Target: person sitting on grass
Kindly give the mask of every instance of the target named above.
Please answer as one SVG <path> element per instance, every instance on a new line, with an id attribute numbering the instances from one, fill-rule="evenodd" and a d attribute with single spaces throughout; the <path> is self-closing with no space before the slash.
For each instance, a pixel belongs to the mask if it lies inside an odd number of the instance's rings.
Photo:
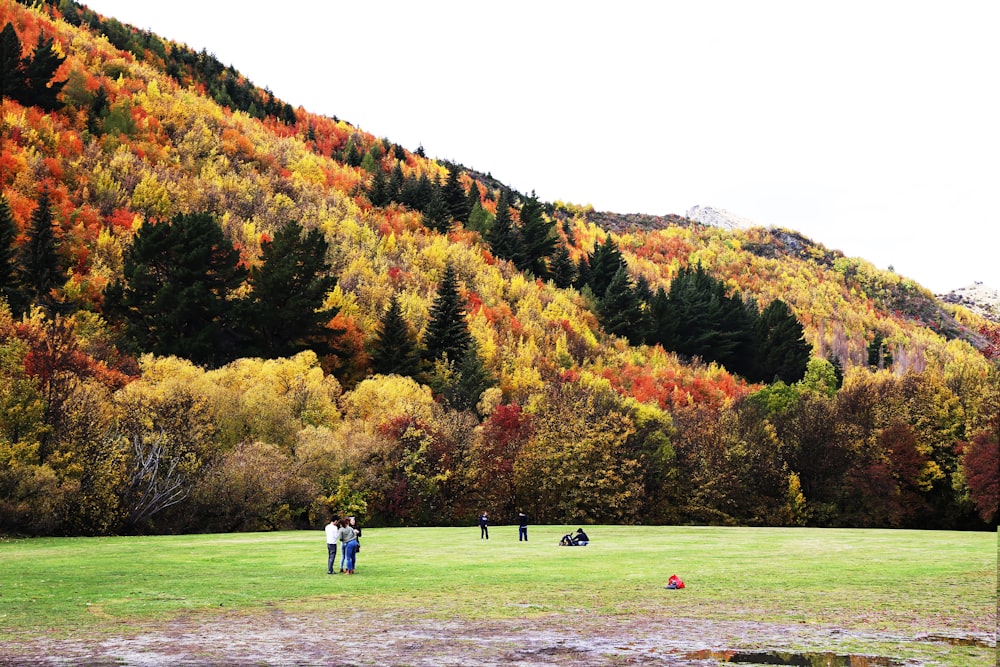
<path id="1" fill-rule="evenodd" d="M 575 534 L 570 533 L 563 536 L 560 541 L 560 546 L 586 546 L 589 542 L 589 537 L 582 529 L 578 529 Z"/>

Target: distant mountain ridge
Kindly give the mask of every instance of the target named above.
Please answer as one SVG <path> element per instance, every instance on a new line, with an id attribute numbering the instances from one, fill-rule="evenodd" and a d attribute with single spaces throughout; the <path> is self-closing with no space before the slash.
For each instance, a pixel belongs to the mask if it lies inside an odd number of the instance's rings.
<path id="1" fill-rule="evenodd" d="M 978 281 L 968 286 L 952 290 L 945 294 L 935 295 L 944 302 L 963 306 L 975 313 L 994 322 L 1000 323 L 1000 290 L 990 287 Z"/>
<path id="2" fill-rule="evenodd" d="M 745 229 L 761 225 L 747 218 L 735 214 L 725 210 L 706 205 L 696 205 L 687 211 L 686 217 L 703 224 L 718 227 L 729 230 L 740 229 Z"/>
<path id="3" fill-rule="evenodd" d="M 982 317 L 994 322 L 1000 322 L 1000 290 L 994 288 L 977 281 L 971 285 L 954 289 L 947 293 L 934 295 L 945 303 L 963 306 Z M 728 211 L 707 205 L 697 205 L 686 211 L 686 218 L 699 223 L 732 231 L 759 226 L 756 222 Z M 797 237 L 798 241 L 810 244 L 810 241 L 797 232 L 784 230 L 780 231 L 771 229 L 773 233 L 782 235 L 786 238 Z"/>

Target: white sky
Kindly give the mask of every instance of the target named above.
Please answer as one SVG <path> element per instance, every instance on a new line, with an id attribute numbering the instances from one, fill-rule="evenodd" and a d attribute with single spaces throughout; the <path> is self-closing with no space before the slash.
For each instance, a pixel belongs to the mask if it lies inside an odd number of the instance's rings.
<path id="1" fill-rule="evenodd" d="M 291 105 L 345 120 L 377 136 L 489 173 L 522 192 L 621 213 L 682 214 L 697 204 L 714 206 L 763 224 L 792 228 L 829 247 L 895 270 L 939 293 L 980 281 L 1000 289 L 998 210 L 1000 138 L 1000 1 L 840 1 L 833 2 L 717 0 L 507 1 L 503 2 L 409 1 L 95 0 L 86 3 L 97 12 L 211 53 Z"/>

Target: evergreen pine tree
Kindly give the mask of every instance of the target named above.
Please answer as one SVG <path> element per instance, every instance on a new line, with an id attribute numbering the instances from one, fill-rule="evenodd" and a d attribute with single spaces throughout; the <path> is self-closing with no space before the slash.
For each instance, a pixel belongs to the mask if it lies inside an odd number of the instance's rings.
<path id="1" fill-rule="evenodd" d="M 60 0 L 59 5 L 59 9 L 63 16 L 63 19 L 68 23 L 75 26 L 80 26 L 82 23 L 76 1 L 74 0 Z"/>
<path id="2" fill-rule="evenodd" d="M 590 284 L 590 278 L 591 274 L 590 269 L 589 256 L 584 256 L 576 263 L 574 272 L 575 276 L 573 286 L 582 291 L 586 288 L 593 294 Z"/>
<path id="3" fill-rule="evenodd" d="M 384 173 L 380 168 L 376 168 L 372 175 L 371 185 L 368 191 L 368 198 L 370 203 L 376 207 L 383 207 L 388 205 L 392 199 L 389 189 L 389 185 Z"/>
<path id="4" fill-rule="evenodd" d="M 640 302 L 636 296 L 635 291 L 623 265 L 616 273 L 609 284 L 604 295 L 598 302 L 598 317 L 603 327 L 608 333 L 624 337 L 634 344 L 640 343 L 643 335 L 643 315 Z"/>
<path id="5" fill-rule="evenodd" d="M 66 283 L 66 274 L 58 253 L 58 242 L 56 238 L 48 190 L 43 188 L 40 194 L 36 208 L 32 214 L 26 242 L 21 249 L 21 269 L 20 282 L 26 291 L 29 301 L 48 307 L 54 307 L 59 299 L 52 293 Z"/>
<path id="6" fill-rule="evenodd" d="M 379 170 L 378 161 L 373 156 L 374 149 L 371 151 L 366 152 L 362 158 L 360 166 L 363 170 L 369 173 L 373 173 L 377 170 Z"/>
<path id="7" fill-rule="evenodd" d="M 517 255 L 520 244 L 510 211 L 510 203 L 508 191 L 504 189 L 501 193 L 497 204 L 495 217 L 491 226 L 487 233 L 486 239 L 490 246 L 492 254 L 499 259 L 514 260 Z"/>
<path id="8" fill-rule="evenodd" d="M 563 245 L 559 245 L 554 254 L 550 271 L 550 276 L 554 284 L 560 288 L 568 288 L 573 285 L 576 275 L 576 269 L 570 256 L 568 248 Z"/>
<path id="9" fill-rule="evenodd" d="M 412 176 L 408 177 L 403 185 L 400 196 L 401 203 L 416 211 L 423 211 L 430 201 L 432 196 L 433 186 L 430 180 L 426 174 L 422 174 L 419 178 Z"/>
<path id="10" fill-rule="evenodd" d="M 336 286 L 337 278 L 331 275 L 327 259 L 328 243 L 319 229 L 313 229 L 305 234 L 299 222 L 291 222 L 278 230 L 272 240 L 262 244 L 259 264 L 250 270 L 251 293 L 244 304 L 246 325 L 252 336 L 248 348 L 256 355 L 270 358 L 290 356 L 306 349 L 311 349 L 321 356 L 329 354 L 333 351 L 328 341 L 333 332 L 325 326 L 337 314 L 337 309 L 321 309 L 326 296 Z"/>
<path id="11" fill-rule="evenodd" d="M 520 213 L 520 242 L 515 260 L 519 268 L 523 271 L 527 271 L 540 278 L 546 278 L 549 272 L 548 260 L 555 250 L 557 238 L 553 231 L 555 222 L 545 220 L 543 209 L 534 192 L 524 200 Z"/>
<path id="12" fill-rule="evenodd" d="M 644 277 L 640 276 L 635 280 L 635 295 L 642 304 L 647 304 L 653 299 L 653 293 L 648 281 Z"/>
<path id="13" fill-rule="evenodd" d="M 387 186 L 387 195 L 390 201 L 400 202 L 402 190 L 406 180 L 403 173 L 401 165 L 397 162 L 390 175 Z"/>
<path id="14" fill-rule="evenodd" d="M 669 338 L 668 333 L 671 329 L 669 320 L 670 316 L 670 307 L 667 292 L 660 286 L 649 300 L 646 315 L 645 342 L 650 345 L 660 344 L 666 348 L 666 342 Z"/>
<path id="15" fill-rule="evenodd" d="M 884 337 L 881 332 L 875 331 L 872 340 L 869 344 L 867 349 L 868 353 L 868 365 L 873 368 L 889 368 L 893 362 L 893 358 Z"/>
<path id="16" fill-rule="evenodd" d="M 24 62 L 22 58 L 22 46 L 12 23 L 8 21 L 0 32 L 0 97 L 22 101 L 27 91 L 25 76 Z"/>
<path id="17" fill-rule="evenodd" d="M 6 195 L 0 193 L 0 298 L 5 299 L 14 315 L 25 311 L 27 305 L 27 301 L 19 279 L 17 257 L 17 249 L 14 245 L 18 231 L 16 223 Z"/>
<path id="18" fill-rule="evenodd" d="M 755 351 L 752 370 L 747 379 L 751 381 L 771 383 L 776 377 L 788 385 L 803 379 L 812 351 L 811 346 L 805 341 L 803 328 L 785 303 L 779 299 L 775 299 L 761 312 L 753 327 Z"/>
<path id="19" fill-rule="evenodd" d="M 425 227 L 436 231 L 443 234 L 447 234 L 450 230 L 453 224 L 450 212 L 442 192 L 442 188 L 435 185 L 432 187 L 430 200 L 423 210 L 422 221 Z"/>
<path id="20" fill-rule="evenodd" d="M 444 185 L 441 189 L 441 195 L 451 220 L 456 220 L 461 223 L 466 223 L 471 209 L 468 205 L 467 195 L 462 187 L 460 180 L 460 168 L 456 165 L 449 165 L 449 172 L 448 177 Z"/>
<path id="21" fill-rule="evenodd" d="M 694 269 L 685 266 L 672 281 L 664 302 L 659 294 L 651 301 L 648 320 L 650 327 L 646 335 L 647 342 L 661 344 L 666 350 L 719 363 L 736 373 L 746 373 L 752 361 L 752 332 L 753 320 L 747 307 L 738 296 L 726 296 L 724 283 L 710 276 L 700 264 Z"/>
<path id="22" fill-rule="evenodd" d="M 228 296 L 241 285 L 247 273 L 239 264 L 239 253 L 225 237 L 221 228 L 210 213 L 178 214 L 171 221 L 144 225 L 137 232 L 123 262 L 123 282 L 114 285 L 105 296 L 110 312 L 125 319 L 127 333 L 142 350 L 165 356 L 174 355 L 186 358 L 195 363 L 213 366 L 227 363 L 237 356 L 233 303 Z"/>
<path id="23" fill-rule="evenodd" d="M 840 389 L 843 385 L 844 377 L 843 367 L 838 356 L 831 351 L 826 359 L 832 364 L 836 385 L 836 389 Z"/>
<path id="24" fill-rule="evenodd" d="M 39 33 L 37 44 L 33 55 L 30 59 L 24 58 L 24 74 L 28 95 L 25 101 L 29 104 L 38 106 L 47 111 L 55 111 L 63 106 L 57 98 L 62 89 L 66 85 L 66 80 L 58 82 L 52 81 L 53 76 L 65 60 L 66 56 L 60 56 L 53 48 L 53 38 L 45 39 L 43 35 Z"/>
<path id="25" fill-rule="evenodd" d="M 453 266 L 449 263 L 446 267 L 437 295 L 430 309 L 430 316 L 424 338 L 424 358 L 431 361 L 446 358 L 453 362 L 461 358 L 472 341 L 458 289 L 457 279 Z"/>
<path id="26" fill-rule="evenodd" d="M 593 251 L 588 257 L 587 282 L 596 298 L 602 298 L 611 281 L 620 269 L 626 266 L 625 260 L 613 239 L 609 235 L 603 243 L 596 243 Z"/>
<path id="27" fill-rule="evenodd" d="M 349 144 L 346 153 L 345 161 L 349 167 L 360 167 L 362 163 L 363 159 L 361 152 L 353 141 L 349 141 Z"/>
<path id="28" fill-rule="evenodd" d="M 393 295 L 388 308 L 383 316 L 372 347 L 372 365 L 375 372 L 383 375 L 394 374 L 413 377 L 419 373 L 420 361 L 416 339 L 403 316 L 397 295 Z"/>

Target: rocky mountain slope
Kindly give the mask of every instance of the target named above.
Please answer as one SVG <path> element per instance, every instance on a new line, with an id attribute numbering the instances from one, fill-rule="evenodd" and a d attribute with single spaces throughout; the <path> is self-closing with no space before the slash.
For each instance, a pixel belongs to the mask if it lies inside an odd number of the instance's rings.
<path id="1" fill-rule="evenodd" d="M 1000 291 L 977 281 L 971 285 L 953 290 L 945 294 L 935 295 L 944 302 L 963 306 L 975 313 L 994 322 L 1000 323 Z"/>

